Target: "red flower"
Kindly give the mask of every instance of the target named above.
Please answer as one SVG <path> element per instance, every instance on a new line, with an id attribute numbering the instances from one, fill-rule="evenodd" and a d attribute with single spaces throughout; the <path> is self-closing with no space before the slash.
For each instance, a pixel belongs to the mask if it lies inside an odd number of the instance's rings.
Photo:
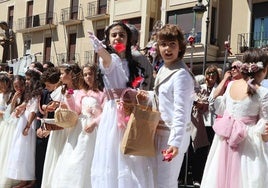
<path id="1" fill-rule="evenodd" d="M 172 160 L 173 156 L 173 154 L 171 153 L 167 153 L 167 151 L 166 150 L 162 150 L 162 153 L 163 157 L 162 161 L 165 161 L 170 162 Z"/>
<path id="2" fill-rule="evenodd" d="M 68 89 L 67 94 L 74 94 L 74 90 L 72 89 Z"/>
<path id="3" fill-rule="evenodd" d="M 138 88 L 140 84 L 144 81 L 144 78 L 140 76 L 136 77 L 132 83 L 132 87 L 134 88 Z"/>
<path id="4" fill-rule="evenodd" d="M 113 48 L 119 53 L 123 52 L 124 50 L 125 52 L 126 46 L 122 43 L 118 43 L 114 45 L 113 44 Z"/>

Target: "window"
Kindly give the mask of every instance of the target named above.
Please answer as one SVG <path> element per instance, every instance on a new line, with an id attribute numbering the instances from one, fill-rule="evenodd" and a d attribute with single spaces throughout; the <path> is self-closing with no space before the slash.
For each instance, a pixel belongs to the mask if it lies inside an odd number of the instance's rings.
<path id="1" fill-rule="evenodd" d="M 187 9 L 184 9 L 168 12 L 167 17 L 167 23 L 174 24 L 178 25 L 184 32 L 185 34 L 185 38 L 186 38 L 191 34 L 192 30 L 194 27 L 194 13 L 191 7 Z M 199 43 L 201 42 L 201 20 L 196 20 L 195 30 L 196 36 L 196 42 Z"/>
<path id="2" fill-rule="evenodd" d="M 13 22 L 14 10 L 14 6 L 10 6 L 8 9 L 8 24 L 10 29 L 14 28 L 13 27 Z"/>
<path id="3" fill-rule="evenodd" d="M 48 0 L 47 3 L 47 14 L 46 12 L 47 15 L 46 24 L 52 24 L 53 22 L 53 14 L 54 4 L 54 0 Z"/>
<path id="4" fill-rule="evenodd" d="M 75 20 L 78 19 L 78 0 L 72 0 L 71 3 L 71 16 L 70 14 L 71 17 L 70 18 Z"/>
<path id="5" fill-rule="evenodd" d="M 258 3 L 253 5 L 253 28 L 253 32 L 252 37 L 251 46 L 256 47 L 263 47 L 268 45 L 268 15 L 267 11 L 268 7 L 268 3 L 266 2 L 264 3 Z"/>
<path id="6" fill-rule="evenodd" d="M 26 28 L 28 28 L 32 27 L 33 13 L 33 1 L 29 1 L 27 4 L 27 13 L 26 24 Z"/>
<path id="7" fill-rule="evenodd" d="M 51 37 L 47 37 L 49 38 L 45 38 L 44 49 L 44 55 L 43 59 L 44 57 L 43 61 L 45 62 L 50 61 L 51 57 L 51 44 L 52 40 Z"/>
<path id="8" fill-rule="evenodd" d="M 258 18 L 254 20 L 254 31 L 253 35 L 254 43 L 254 47 L 262 47 L 268 45 L 268 17 L 264 17 L 262 18 Z"/>
<path id="9" fill-rule="evenodd" d="M 99 0 L 99 6 L 98 13 L 101 14 L 106 14 L 107 2 L 107 0 Z"/>
<path id="10" fill-rule="evenodd" d="M 72 34 L 70 34 L 69 37 L 69 44 L 68 57 L 68 61 L 77 61 L 75 53 L 76 45 L 76 33 Z"/>

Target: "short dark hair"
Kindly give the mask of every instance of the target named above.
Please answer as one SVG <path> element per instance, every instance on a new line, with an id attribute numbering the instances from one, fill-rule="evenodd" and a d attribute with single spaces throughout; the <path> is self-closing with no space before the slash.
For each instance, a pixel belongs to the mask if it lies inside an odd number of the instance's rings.
<path id="1" fill-rule="evenodd" d="M 61 73 L 60 72 L 59 68 L 55 67 L 50 67 L 52 68 L 49 68 L 45 71 L 44 72 L 41 76 L 41 79 L 42 83 L 48 82 L 52 84 L 55 84 L 59 82 Z"/>
<path id="2" fill-rule="evenodd" d="M 185 41 L 184 34 L 179 26 L 172 24 L 166 24 L 158 31 L 156 36 L 157 42 L 162 41 L 160 40 L 170 41 L 177 40 L 179 42 L 180 52 L 178 53 L 178 57 L 180 60 L 184 56 L 186 49 L 187 42 Z"/>
<path id="3" fill-rule="evenodd" d="M 49 61 L 46 62 L 45 63 L 44 61 L 43 66 L 46 65 L 47 65 L 47 68 L 54 67 L 56 66 L 51 62 Z"/>

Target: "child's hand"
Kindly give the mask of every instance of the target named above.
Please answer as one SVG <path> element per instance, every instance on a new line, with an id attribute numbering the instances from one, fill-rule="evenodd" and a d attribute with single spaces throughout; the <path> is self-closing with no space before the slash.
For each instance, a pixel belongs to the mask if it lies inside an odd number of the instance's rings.
<path id="1" fill-rule="evenodd" d="M 139 101 L 140 102 L 148 100 L 148 92 L 144 90 L 139 90 L 137 93 L 137 98 Z"/>
<path id="2" fill-rule="evenodd" d="M 21 96 L 21 93 L 22 92 L 19 91 L 15 92 L 15 93 L 13 97 L 12 102 L 14 102 L 18 100 Z"/>
<path id="3" fill-rule="evenodd" d="M 56 110 L 59 106 L 59 102 L 54 101 L 52 102 L 48 105 L 45 107 L 45 111 L 50 112 L 52 112 Z"/>
<path id="4" fill-rule="evenodd" d="M 93 33 L 94 32 L 88 31 L 89 37 L 96 53 L 98 53 L 99 50 L 103 48 L 103 44 L 102 43 Z"/>
<path id="5" fill-rule="evenodd" d="M 178 154 L 179 150 L 178 148 L 174 146 L 170 146 L 167 150 L 163 150 L 162 153 L 163 157 L 163 161 L 165 161 L 169 162 Z"/>
<path id="6" fill-rule="evenodd" d="M 85 126 L 84 131 L 88 133 L 89 133 L 93 132 L 95 128 L 97 125 L 95 122 L 93 122 Z"/>
<path id="7" fill-rule="evenodd" d="M 26 104 L 24 103 L 22 103 L 22 104 L 16 107 L 15 110 L 15 115 L 18 119 L 21 115 L 22 113 L 23 115 L 23 111 L 24 112 L 26 108 Z"/>
<path id="8" fill-rule="evenodd" d="M 42 128 L 38 128 L 36 132 L 37 137 L 42 138 L 43 138 L 43 132 Z"/>
<path id="9" fill-rule="evenodd" d="M 264 142 L 268 142 L 268 122 L 265 127 L 264 133 L 262 134 L 262 138 Z"/>
<path id="10" fill-rule="evenodd" d="M 26 136 L 27 136 L 30 128 L 29 126 L 26 126 L 23 131 L 23 135 Z"/>
<path id="11" fill-rule="evenodd" d="M 51 131 L 46 130 L 42 130 L 42 136 L 45 138 L 49 136 L 50 132 Z"/>

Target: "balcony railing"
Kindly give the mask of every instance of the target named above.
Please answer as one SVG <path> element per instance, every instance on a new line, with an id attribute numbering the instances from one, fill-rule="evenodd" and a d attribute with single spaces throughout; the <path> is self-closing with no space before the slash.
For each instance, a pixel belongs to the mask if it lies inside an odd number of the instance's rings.
<path id="1" fill-rule="evenodd" d="M 70 54 L 64 53 L 61 53 L 57 54 L 57 61 L 59 65 L 65 63 L 78 63 L 79 65 L 80 61 L 79 53 Z"/>
<path id="2" fill-rule="evenodd" d="M 62 9 L 61 12 L 61 19 L 60 23 L 66 25 L 71 25 L 78 24 L 82 22 L 84 16 L 83 15 L 83 11 L 82 7 L 78 6 L 73 6 L 75 7 L 70 7 Z"/>
<path id="3" fill-rule="evenodd" d="M 26 17 L 18 19 L 16 26 L 16 30 L 19 32 L 31 32 L 43 30 L 49 29 L 52 28 L 50 27 L 55 28 L 57 24 L 56 13 L 50 12 L 46 13 L 44 13 Z"/>
<path id="4" fill-rule="evenodd" d="M 44 62 L 49 61 L 55 63 L 54 58 L 53 56 L 50 56 L 49 59 L 46 59 L 46 57 L 41 55 L 36 55 L 35 58 L 37 59 L 34 59 L 38 62 Z"/>
<path id="5" fill-rule="evenodd" d="M 107 1 L 106 4 L 104 4 L 100 5 L 98 1 L 96 1 L 88 3 L 87 8 L 87 18 L 91 18 L 90 19 L 94 18 L 97 19 L 95 18 L 109 17 L 109 9 Z"/>
<path id="6" fill-rule="evenodd" d="M 252 47 L 263 48 L 268 46 L 268 31 L 264 32 L 262 32 L 246 33 L 238 34 L 238 42 L 237 47 L 238 47 L 237 51 L 241 53 L 242 53 L 248 49 L 248 48 Z"/>

